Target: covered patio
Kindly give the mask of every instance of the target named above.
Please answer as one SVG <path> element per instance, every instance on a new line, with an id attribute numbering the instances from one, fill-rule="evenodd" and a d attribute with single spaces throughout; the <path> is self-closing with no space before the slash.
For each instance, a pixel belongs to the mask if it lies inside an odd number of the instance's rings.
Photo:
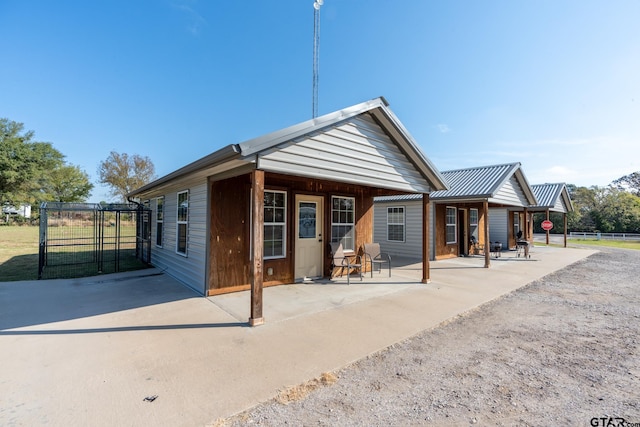
<path id="1" fill-rule="evenodd" d="M 448 188 L 441 175 L 390 108 L 384 97 L 371 100 L 240 143 L 228 146 L 128 194 L 149 204 L 151 208 L 167 214 L 154 222 L 156 232 L 163 227 L 172 233 L 156 234 L 159 242 L 152 253 L 152 264 L 162 268 L 204 295 L 209 296 L 251 290 L 250 325 L 262 324 L 263 291 L 265 287 L 332 277 L 331 244 L 342 245 L 346 256 L 353 257 L 361 256 L 363 245 L 373 241 L 373 200 L 376 196 L 418 193 L 423 196 L 422 217 L 429 218 L 429 193 Z M 429 283 L 429 248 L 426 243 L 417 254 L 422 258 L 422 283 Z M 421 231 L 425 242 L 429 241 L 428 220 Z"/>
<path id="2" fill-rule="evenodd" d="M 437 294 L 442 291 L 460 301 L 450 301 L 453 305 L 464 304 L 468 294 L 477 296 L 483 294 L 495 296 L 508 292 L 570 263 L 593 251 L 574 250 L 560 257 L 557 248 L 536 245 L 533 258 L 518 257 L 516 251 L 504 251 L 500 257 L 492 259 L 492 268 L 486 271 L 484 255 L 444 259 L 430 265 L 432 281 L 427 288 L 421 282 L 423 266 L 419 258 L 394 257 L 391 278 L 385 272 L 366 274 L 361 282 L 354 276 L 348 286 L 346 278 L 339 277 L 332 279 L 326 278 L 308 282 L 265 288 L 264 311 L 270 322 L 281 322 L 378 299 L 395 298 L 406 293 L 425 292 L 431 295 L 420 297 L 423 304 L 433 296 L 438 300 Z M 239 321 L 246 319 L 251 298 L 250 291 L 208 297 L 208 299 Z"/>

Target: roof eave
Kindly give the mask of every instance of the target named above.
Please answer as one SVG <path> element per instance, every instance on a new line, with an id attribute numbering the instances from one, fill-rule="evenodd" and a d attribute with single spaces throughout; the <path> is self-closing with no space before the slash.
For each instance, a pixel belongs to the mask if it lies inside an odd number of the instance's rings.
<path id="1" fill-rule="evenodd" d="M 416 142 L 392 111 L 388 107 L 388 103 L 382 96 L 374 99 L 291 126 L 238 144 L 243 158 L 247 158 L 286 142 L 339 122 L 368 112 L 384 126 L 386 130 L 391 132 L 395 141 L 409 158 L 425 179 L 433 191 L 444 190 L 448 189 L 446 182 L 435 166 L 422 152 Z"/>
<path id="2" fill-rule="evenodd" d="M 152 189 L 168 182 L 189 174 L 214 166 L 240 156 L 240 150 L 237 144 L 231 144 L 216 151 L 185 166 L 152 182 L 133 191 L 127 194 L 128 198 L 144 193 Z"/>

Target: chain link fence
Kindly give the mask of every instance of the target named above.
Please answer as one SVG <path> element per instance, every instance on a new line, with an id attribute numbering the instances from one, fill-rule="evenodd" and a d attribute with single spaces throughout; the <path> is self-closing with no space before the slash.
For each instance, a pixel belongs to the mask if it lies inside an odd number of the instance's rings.
<path id="1" fill-rule="evenodd" d="M 150 210 L 141 205 L 131 204 L 102 204 L 45 202 L 41 205 L 40 212 L 39 245 L 39 266 L 38 279 L 71 278 L 134 270 L 148 267 L 150 263 Z"/>

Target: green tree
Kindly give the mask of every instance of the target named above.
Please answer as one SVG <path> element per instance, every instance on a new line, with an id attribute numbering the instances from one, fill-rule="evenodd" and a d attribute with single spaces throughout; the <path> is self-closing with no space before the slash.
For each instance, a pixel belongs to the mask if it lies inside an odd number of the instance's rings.
<path id="1" fill-rule="evenodd" d="M 593 186 L 589 188 L 583 187 L 567 186 L 576 211 L 568 217 L 569 229 L 573 231 L 588 231 L 640 233 L 640 197 L 613 186 L 605 187 Z"/>
<path id="2" fill-rule="evenodd" d="M 596 199 L 596 187 L 586 188 L 588 187 L 577 187 L 574 185 L 570 184 L 566 186 L 574 207 L 574 212 L 569 213 L 567 218 L 568 224 L 568 229 L 571 231 L 585 231 L 590 232 L 595 231 L 596 227 L 593 217 L 593 213 L 597 206 Z"/>
<path id="3" fill-rule="evenodd" d="M 636 196 L 640 196 L 640 171 L 638 171 L 622 177 L 612 182 L 612 185 L 621 190 L 626 190 L 630 192 Z"/>
<path id="4" fill-rule="evenodd" d="M 139 155 L 135 154 L 131 156 L 125 153 L 122 154 L 112 151 L 107 159 L 101 162 L 98 169 L 100 183 L 105 184 L 110 187 L 112 196 L 116 197 L 125 202 L 127 201 L 126 195 L 132 191 L 149 183 L 155 178 L 155 168 L 149 157 Z"/>
<path id="5" fill-rule="evenodd" d="M 599 230 L 603 232 L 617 232 L 640 233 L 640 197 L 634 195 L 626 191 L 611 187 L 602 194 L 597 211 L 596 220 Z"/>
<path id="6" fill-rule="evenodd" d="M 63 165 L 64 156 L 49 143 L 33 141 L 34 131 L 25 132 L 23 124 L 4 118 L 0 118 L 0 203 L 16 204 L 25 202 L 30 203 L 36 202 L 41 195 L 43 185 L 46 181 L 49 172 Z"/>
<path id="7" fill-rule="evenodd" d="M 43 191 L 46 193 L 43 198 L 61 202 L 84 202 L 90 195 L 90 193 L 94 186 L 90 181 L 87 173 L 80 169 L 80 167 L 73 165 L 63 165 L 49 172 L 47 182 Z"/>

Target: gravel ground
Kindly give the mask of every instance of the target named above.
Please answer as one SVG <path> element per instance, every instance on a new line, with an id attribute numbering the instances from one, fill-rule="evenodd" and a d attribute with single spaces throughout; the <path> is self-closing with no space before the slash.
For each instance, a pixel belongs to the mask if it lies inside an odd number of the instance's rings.
<path id="1" fill-rule="evenodd" d="M 219 426 L 312 426 L 337 426 L 486 425 L 506 426 L 577 425 L 592 426 L 619 425 L 621 417 L 629 423 L 640 423 L 640 337 L 640 251 L 607 249 L 600 248 L 601 252 L 548 276 L 502 298 L 359 361 L 337 372 L 327 374 L 321 379 L 287 390 L 272 400 L 226 420 L 217 420 Z"/>

